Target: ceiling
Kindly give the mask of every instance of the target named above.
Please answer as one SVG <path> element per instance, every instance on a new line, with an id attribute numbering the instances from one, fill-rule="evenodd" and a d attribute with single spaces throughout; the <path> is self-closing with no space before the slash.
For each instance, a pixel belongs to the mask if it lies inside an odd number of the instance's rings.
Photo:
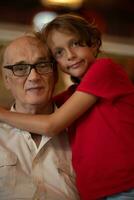
<path id="1" fill-rule="evenodd" d="M 76 10 L 70 10 L 64 7 L 65 8 L 57 8 L 59 7 L 53 8 L 43 7 L 43 6 L 40 2 L 40 0 L 13 0 L 15 1 L 7 0 L 0 0 L 0 23 L 11 23 L 25 25 L 31 25 L 32 23 L 33 16 L 38 12 L 44 10 L 53 10 L 60 14 L 60 13 L 71 12 L 69 11 L 77 12 L 87 18 L 91 16 L 95 17 L 97 22 L 104 33 L 109 34 L 117 35 L 121 36 L 125 36 L 129 37 L 134 38 L 134 1 L 132 0 L 85 0 L 85 2 L 81 8 Z"/>

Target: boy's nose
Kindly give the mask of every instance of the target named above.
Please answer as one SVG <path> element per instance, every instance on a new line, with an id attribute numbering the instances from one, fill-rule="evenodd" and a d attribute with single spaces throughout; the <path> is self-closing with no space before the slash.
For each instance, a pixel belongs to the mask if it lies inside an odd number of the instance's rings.
<path id="1" fill-rule="evenodd" d="M 71 50 L 67 50 L 66 54 L 67 52 L 67 59 L 70 60 L 75 57 L 75 55 L 73 51 Z"/>

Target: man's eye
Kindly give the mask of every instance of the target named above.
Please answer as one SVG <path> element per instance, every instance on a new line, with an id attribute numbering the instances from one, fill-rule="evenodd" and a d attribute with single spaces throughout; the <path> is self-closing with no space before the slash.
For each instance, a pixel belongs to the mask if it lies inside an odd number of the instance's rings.
<path id="1" fill-rule="evenodd" d="M 44 61 L 44 64 L 43 62 L 41 63 L 37 63 L 36 66 L 38 68 L 43 68 L 47 65 Z"/>
<path id="2" fill-rule="evenodd" d="M 18 65 L 17 67 L 17 64 L 14 68 L 15 71 L 21 71 L 26 70 L 28 66 L 21 64 L 23 65 Z"/>

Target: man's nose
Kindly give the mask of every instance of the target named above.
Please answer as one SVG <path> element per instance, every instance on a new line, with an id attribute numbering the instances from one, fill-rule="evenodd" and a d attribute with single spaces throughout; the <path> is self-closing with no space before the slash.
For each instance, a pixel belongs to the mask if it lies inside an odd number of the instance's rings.
<path id="1" fill-rule="evenodd" d="M 32 68 L 28 76 L 28 79 L 32 81 L 37 80 L 40 78 L 40 74 L 37 72 L 35 68 Z"/>

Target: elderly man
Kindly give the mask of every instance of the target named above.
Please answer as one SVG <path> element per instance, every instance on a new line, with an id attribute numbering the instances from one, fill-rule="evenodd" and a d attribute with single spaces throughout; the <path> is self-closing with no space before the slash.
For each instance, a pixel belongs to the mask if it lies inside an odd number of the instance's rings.
<path id="1" fill-rule="evenodd" d="M 0 127 L 0 200 L 22 199 L 29 200 L 35 199 L 44 200 L 78 200 L 79 198 L 75 185 L 75 177 L 71 163 L 71 154 L 66 134 L 62 134 L 53 138 L 42 136 L 17 129 L 1 122 Z M 15 101 L 11 109 L 14 112 L 38 114 L 44 114 L 52 113 L 56 109 L 54 104 L 52 101 L 52 96 L 57 75 L 55 67 L 52 61 L 48 50 L 37 36 L 24 35 L 10 43 L 4 51 L 2 63 L 2 69 L 6 87 L 11 91 Z"/>

